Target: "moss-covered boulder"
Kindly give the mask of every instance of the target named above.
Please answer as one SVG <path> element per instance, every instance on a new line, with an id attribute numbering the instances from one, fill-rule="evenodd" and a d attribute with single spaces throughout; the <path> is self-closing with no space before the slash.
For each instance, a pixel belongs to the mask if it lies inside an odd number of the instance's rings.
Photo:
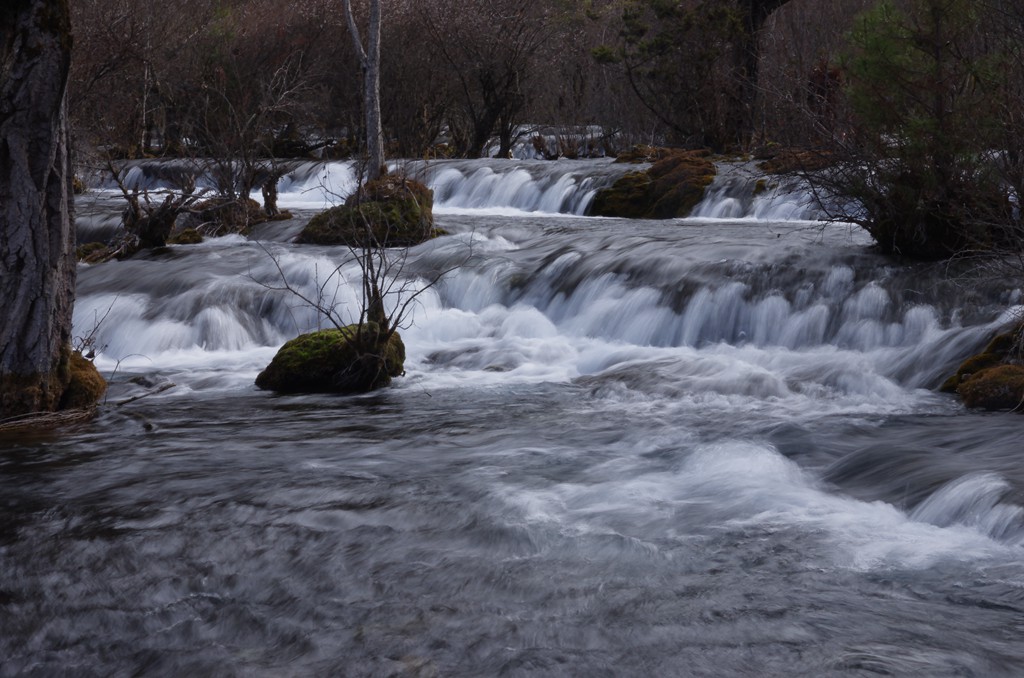
<path id="1" fill-rule="evenodd" d="M 419 182 L 397 174 L 383 176 L 364 185 L 361 190 L 349 197 L 345 204 L 331 208 L 313 218 L 300 234 L 295 242 L 322 245 L 346 245 L 354 247 L 405 247 L 414 245 L 441 234 L 434 227 L 432 209 L 434 192 Z"/>
<path id="2" fill-rule="evenodd" d="M 955 374 L 948 378 L 939 389 L 945 392 L 958 393 L 968 407 L 995 410 L 1024 410 L 1024 367 L 1021 363 L 1020 351 L 1024 341 L 1024 322 L 1009 331 L 999 334 L 988 343 L 982 352 L 965 360 L 958 368 Z"/>
<path id="3" fill-rule="evenodd" d="M 942 392 L 957 393 L 960 384 L 985 369 L 1006 363 L 1017 357 L 1015 353 L 1016 349 L 1024 343 L 1024 322 L 1007 331 L 996 335 L 985 347 L 981 352 L 967 359 L 958 367 L 957 371 L 944 382 L 940 388 Z"/>
<path id="4" fill-rule="evenodd" d="M 258 375 L 255 383 L 261 389 L 287 393 L 358 393 L 370 391 L 389 385 L 393 377 L 400 376 L 404 372 L 405 347 L 397 332 L 381 332 L 377 323 L 368 322 L 361 325 L 350 325 L 340 329 L 323 330 L 302 335 L 285 343 L 275 356 L 269 366 Z"/>
<path id="5" fill-rule="evenodd" d="M 611 187 L 599 190 L 589 208 L 589 213 L 594 216 L 610 216 L 626 218 L 644 218 L 650 208 L 650 202 L 648 195 L 650 188 L 651 180 L 646 171 L 630 172 L 620 177 Z"/>
<path id="6" fill-rule="evenodd" d="M 103 396 L 107 388 L 107 383 L 91 361 L 82 356 L 81 352 L 73 351 L 70 357 L 69 364 L 70 380 L 61 399 L 60 410 L 79 409 L 89 409 L 95 407 Z"/>
<path id="7" fill-rule="evenodd" d="M 705 191 L 716 175 L 716 168 L 707 151 L 676 151 L 656 161 L 647 171 L 629 173 L 619 178 L 611 187 L 598 191 L 590 207 L 589 214 L 596 216 L 661 219 L 686 217 L 703 198 Z"/>
<path id="8" fill-rule="evenodd" d="M 991 410 L 1009 410 L 1024 411 L 1024 366 L 1012 364 L 1000 364 L 979 371 L 963 381 L 957 389 L 967 407 Z"/>

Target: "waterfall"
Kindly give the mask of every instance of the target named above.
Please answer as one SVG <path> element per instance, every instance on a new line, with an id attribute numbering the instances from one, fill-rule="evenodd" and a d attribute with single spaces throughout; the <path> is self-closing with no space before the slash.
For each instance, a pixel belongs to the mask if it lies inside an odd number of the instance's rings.
<path id="1" fill-rule="evenodd" d="M 1019 544 L 1024 542 L 1024 507 L 1011 503 L 1006 503 L 1005 499 L 1012 493 L 1012 487 L 1004 478 L 992 473 L 973 473 L 956 479 L 946 484 L 920 504 L 910 515 L 913 519 L 943 527 L 955 525 L 974 529 L 1002 541 Z"/>
<path id="2" fill-rule="evenodd" d="M 564 379 L 611 370 L 633 360 L 682 360 L 672 380 L 706 379 L 690 369 L 722 372 L 699 388 L 746 389 L 760 379 L 761 396 L 827 389 L 869 398 L 907 388 L 932 388 L 1009 317 L 999 313 L 1016 298 L 1004 287 L 976 288 L 969 304 L 942 271 L 921 266 L 895 271 L 884 261 L 843 245 L 849 236 L 838 228 L 828 235 L 810 234 L 796 225 L 787 233 L 736 225 L 677 227 L 677 237 L 623 233 L 613 220 L 558 219 L 568 227 L 535 239 L 522 230 L 523 217 L 487 217 L 491 227 L 481 229 L 476 217 L 454 215 L 442 223 L 456 233 L 411 249 L 400 273 L 412 289 L 421 289 L 438 271 L 453 269 L 421 296 L 413 319 L 411 353 L 427 371 L 445 364 L 481 374 L 500 369 Z M 188 255 L 165 260 L 140 258 L 82 269 L 75 329 L 81 333 L 106 316 L 97 336 L 105 359 L 190 353 L 204 363 L 209 352 L 235 352 L 240 360 L 263 360 L 266 350 L 321 323 L 314 311 L 279 289 L 282 276 L 307 298 L 330 297 L 343 316 L 358 308 L 359 270 L 345 249 L 254 243 L 237 236 L 173 251 Z M 737 374 L 720 356 L 724 350 L 747 366 Z"/>
<path id="3" fill-rule="evenodd" d="M 584 215 L 595 193 L 628 171 L 635 170 L 635 166 L 613 163 L 610 159 L 549 161 L 489 159 L 475 160 L 400 161 L 391 164 L 392 171 L 402 170 L 426 183 L 435 193 L 435 209 L 442 211 L 489 211 Z M 284 161 L 286 169 L 278 184 L 280 207 L 292 209 L 320 210 L 344 201 L 357 187 L 356 164 L 352 162 Z M 129 190 L 178 190 L 186 176 L 197 171 L 202 161 L 132 161 L 125 164 L 123 182 Z M 116 185 L 110 177 L 100 175 L 90 182 L 101 195 L 118 194 Z M 215 184 L 207 171 L 199 170 L 196 188 L 210 190 Z M 252 197 L 262 199 L 257 190 Z"/>
<path id="4" fill-rule="evenodd" d="M 554 214 L 584 215 L 597 191 L 612 184 L 618 177 L 634 168 L 605 159 L 582 161 L 569 160 L 553 161 L 526 160 L 444 161 L 429 164 L 424 168 L 428 185 L 435 190 L 435 206 L 446 211 L 472 210 L 508 210 Z"/>
<path id="5" fill-rule="evenodd" d="M 425 287 L 411 332 L 419 339 L 411 351 L 428 373 L 443 364 L 474 373 L 504 371 L 563 380 L 617 370 L 621 364 L 672 357 L 677 367 L 665 379 L 720 393 L 734 391 L 783 398 L 798 392 L 843 392 L 861 398 L 901 396 L 903 389 L 932 388 L 1007 318 L 1000 313 L 1020 300 L 1004 281 L 974 286 L 969 303 L 944 268 L 894 265 L 865 251 L 869 239 L 858 230 L 806 221 L 814 212 L 799 183 L 761 185 L 747 164 L 724 168 L 691 219 L 656 222 L 580 218 L 595 191 L 632 168 L 607 161 L 492 161 L 410 161 L 403 167 L 433 187 L 439 223 L 453 234 L 412 249 L 401 270 L 402 286 Z M 282 275 L 308 299 L 328 295 L 341 312 L 358 305 L 358 272 L 345 249 L 287 245 L 304 218 L 350 194 L 357 184 L 352 162 L 294 162 L 279 184 L 279 204 L 298 213 L 290 226 L 260 232 L 261 244 L 237 236 L 175 251 L 169 260 L 138 258 L 82 270 L 76 321 L 79 334 L 106 317 L 97 335 L 104 359 L 117 360 L 134 353 L 150 356 L 185 352 L 201 362 L 212 352 L 255 363 L 271 348 L 323 321 L 279 289 Z M 140 187 L 171 187 L 184 170 L 181 162 L 131 164 L 127 176 Z M 80 212 L 80 229 L 110 228 L 119 198 L 100 188 Z M 723 350 L 745 367 L 738 372 L 719 356 Z M 432 271 L 451 270 L 435 287 Z M 445 342 L 462 343 L 465 351 L 452 353 Z"/>
<path id="6" fill-rule="evenodd" d="M 625 173 L 646 167 L 615 163 L 612 159 L 580 160 L 485 159 L 477 160 L 398 161 L 391 165 L 393 171 L 402 170 L 422 180 L 434 190 L 436 210 L 451 213 L 488 211 L 507 214 L 528 213 L 584 215 L 597 191 L 608 186 Z M 771 221 L 775 222 L 812 220 L 822 217 L 810 190 L 795 178 L 765 176 L 753 163 L 719 163 L 719 173 L 689 216 L 694 219 Z M 351 161 L 284 161 L 286 171 L 279 181 L 279 206 L 289 209 L 320 210 L 343 201 L 357 187 L 356 164 Z M 201 161 L 170 160 L 148 161 L 126 162 L 124 181 L 127 188 L 152 191 L 179 189 L 185 176 L 195 172 Z M 103 194 L 116 194 L 116 186 L 110 177 L 97 176 L 90 183 Z M 198 190 L 212 190 L 214 183 L 208 172 L 199 171 L 197 183 Z M 257 190 L 252 198 L 262 199 Z M 88 224 L 88 216 L 80 222 Z"/>
<path id="7" fill-rule="evenodd" d="M 801 180 L 791 177 L 767 176 L 753 163 L 743 162 L 739 163 L 719 163 L 717 176 L 707 189 L 704 198 L 691 212 L 690 218 L 713 219 L 775 221 L 795 221 L 820 219 L 822 215 L 812 193 Z"/>

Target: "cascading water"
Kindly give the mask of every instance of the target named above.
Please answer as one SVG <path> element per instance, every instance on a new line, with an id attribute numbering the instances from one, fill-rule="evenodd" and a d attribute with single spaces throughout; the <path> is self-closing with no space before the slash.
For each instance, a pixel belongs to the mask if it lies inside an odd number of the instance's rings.
<path id="1" fill-rule="evenodd" d="M 719 173 L 706 191 L 704 199 L 692 210 L 690 217 L 701 219 L 750 220 L 785 222 L 820 219 L 822 215 L 812 192 L 800 181 L 794 178 L 767 176 L 757 169 L 756 163 L 720 163 L 718 167 Z"/>
<path id="2" fill-rule="evenodd" d="M 664 222 L 575 217 L 592 189 L 621 171 L 606 162 L 529 164 L 452 161 L 426 165 L 447 235 L 412 249 L 401 271 L 405 293 L 422 289 L 406 329 L 407 373 L 388 390 L 361 397 L 277 396 L 256 390 L 251 382 L 284 340 L 324 322 L 282 284 L 348 312 L 358 306 L 359 274 L 345 249 L 293 245 L 288 222 L 263 227 L 259 241 L 233 236 L 80 269 L 75 334 L 92 338 L 99 368 L 113 378 L 108 403 L 95 422 L 61 435 L 3 443 L 0 534 L 0 675 L 89 674 L 390 675 L 1014 675 L 1024 669 L 1017 631 L 1023 582 L 1024 476 L 1019 463 L 1019 422 L 1013 416 L 970 413 L 934 388 L 1012 316 L 1021 294 L 1006 280 L 959 286 L 944 268 L 900 263 L 871 254 L 865 236 L 847 227 L 810 222 L 806 210 L 782 221 L 784 197 L 771 208 Z M 298 166 L 282 181 L 280 203 L 304 216 L 354 186 L 350 165 Z"/>
<path id="3" fill-rule="evenodd" d="M 576 161 L 447 161 L 426 165 L 427 182 L 435 192 L 436 206 L 443 210 L 485 209 L 491 211 L 504 208 L 517 211 L 583 215 L 599 189 L 612 184 L 620 176 L 634 167 L 613 164 L 610 159 L 583 163 Z"/>
<path id="4" fill-rule="evenodd" d="M 511 212 L 539 212 L 551 214 L 584 214 L 596 192 L 637 166 L 614 164 L 610 158 L 592 161 L 490 160 L 467 161 L 463 160 L 408 161 L 392 164 L 392 170 L 401 170 L 421 179 L 435 191 L 435 208 L 445 212 L 483 209 L 491 211 L 506 209 Z M 343 201 L 357 187 L 356 164 L 352 162 L 286 161 L 283 165 L 284 172 L 278 183 L 279 201 L 282 206 L 303 209 L 321 209 Z M 124 165 L 122 181 L 128 190 L 152 191 L 180 189 L 187 175 L 196 174 L 198 190 L 212 190 L 214 182 L 202 161 L 135 161 Z M 117 191 L 117 185 L 109 175 L 100 175 L 93 181 L 101 196 Z M 261 197 L 258 191 L 252 195 L 257 199 Z"/>

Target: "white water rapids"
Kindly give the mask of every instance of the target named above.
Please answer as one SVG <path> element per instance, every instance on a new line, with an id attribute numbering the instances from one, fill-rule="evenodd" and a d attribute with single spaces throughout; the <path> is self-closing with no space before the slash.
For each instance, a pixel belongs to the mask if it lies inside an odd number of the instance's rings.
<path id="1" fill-rule="evenodd" d="M 324 323 L 313 310 L 280 288 L 281 277 L 306 296 L 326 295 L 344 315 L 358 306 L 358 268 L 343 263 L 345 249 L 292 245 L 298 224 L 355 183 L 347 163 L 300 167 L 282 181 L 280 201 L 297 219 L 261 227 L 254 240 L 233 236 L 80 269 L 75 335 L 93 335 L 99 369 L 112 377 L 110 402 L 98 420 L 72 435 L 0 447 L 9 509 L 0 540 L 1 675 L 46 674 L 74 665 L 85 674 L 398 675 L 1012 675 L 1024 669 L 1018 631 L 1024 610 L 1024 483 L 1016 416 L 971 413 L 935 387 L 1012 317 L 1020 293 L 1005 280 L 965 286 L 944 268 L 882 259 L 852 227 L 818 223 L 806 195 L 782 191 L 753 196 L 746 179 L 722 176 L 692 219 L 657 222 L 582 217 L 594 191 L 624 170 L 605 162 L 450 161 L 428 166 L 438 224 L 450 233 L 411 250 L 402 272 L 406 294 L 449 272 L 421 294 L 405 329 L 406 373 L 384 392 L 361 397 L 277 396 L 257 390 L 252 381 L 286 339 Z M 109 219 L 103 192 L 95 207 L 79 204 L 86 231 Z M 114 405 L 167 384 L 174 387 L 122 406 Z"/>

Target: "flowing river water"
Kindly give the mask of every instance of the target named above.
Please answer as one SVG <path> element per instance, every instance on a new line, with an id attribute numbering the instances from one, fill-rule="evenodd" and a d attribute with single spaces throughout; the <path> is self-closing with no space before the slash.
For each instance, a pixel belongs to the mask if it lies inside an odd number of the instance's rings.
<path id="1" fill-rule="evenodd" d="M 297 219 L 263 226 L 252 239 L 233 236 L 80 269 L 75 334 L 94 334 L 98 366 L 112 380 L 107 402 L 96 420 L 73 429 L 0 440 L 0 676 L 820 676 L 843 675 L 1011 676 L 1024 674 L 1024 472 L 1019 415 L 970 412 L 935 387 L 1006 321 L 1020 295 L 1011 282 L 964 285 L 943 268 L 901 263 L 872 254 L 863 235 L 847 226 L 816 223 L 797 197 L 773 196 L 758 202 L 716 191 L 694 219 L 659 222 L 576 217 L 613 169 L 605 163 L 526 163 L 520 171 L 484 162 L 438 164 L 431 175 L 445 236 L 415 248 L 401 273 L 408 292 L 449 271 L 419 297 L 408 329 L 406 374 L 386 390 L 363 396 L 279 396 L 257 390 L 252 381 L 285 340 L 322 322 L 294 296 L 272 289 L 282 276 L 306 294 L 325 288 L 341 309 L 355 303 L 358 278 L 350 266 L 328 281 L 345 250 L 289 243 L 329 192 L 351 190 L 351 167 L 336 165 L 293 173 L 282 186 L 281 202 Z M 116 218 L 115 201 L 101 189 L 79 202 L 80 229 L 104 229 Z"/>

